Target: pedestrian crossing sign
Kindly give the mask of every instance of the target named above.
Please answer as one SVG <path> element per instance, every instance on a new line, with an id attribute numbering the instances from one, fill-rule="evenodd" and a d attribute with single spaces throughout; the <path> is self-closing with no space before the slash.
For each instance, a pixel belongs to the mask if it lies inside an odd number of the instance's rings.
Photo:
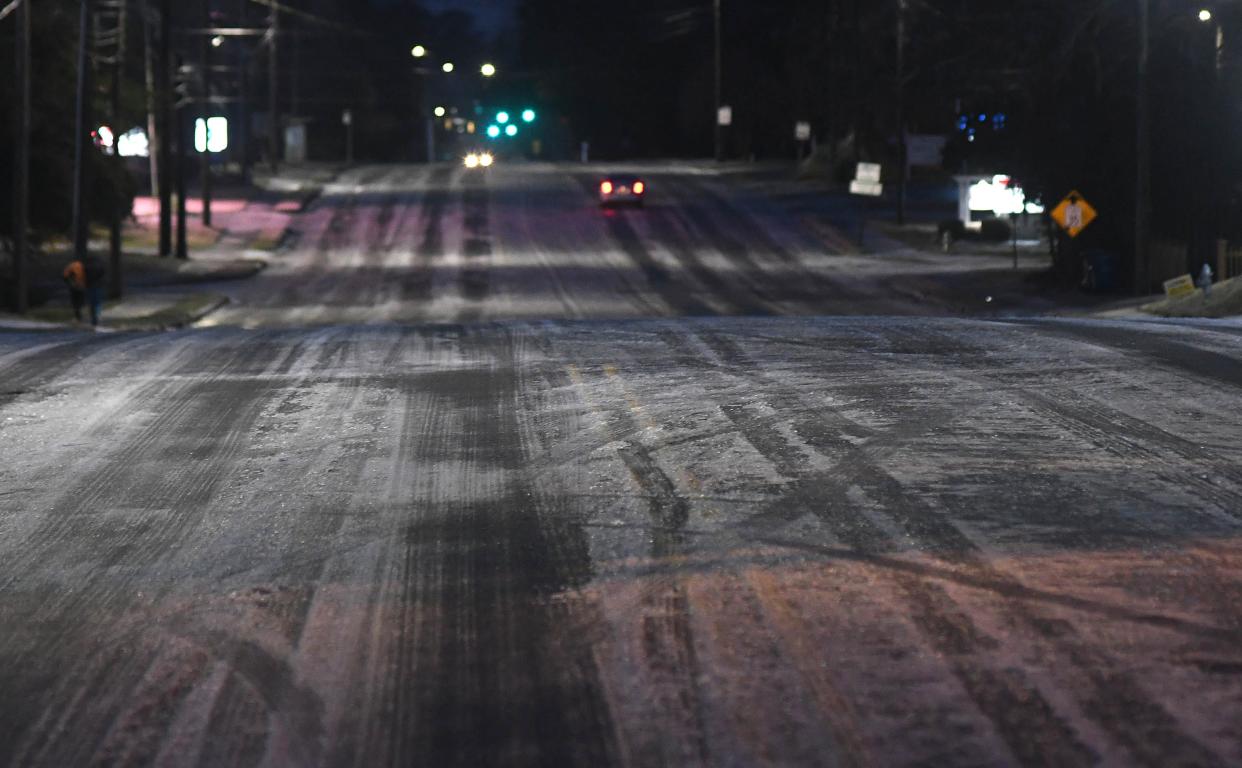
<path id="1" fill-rule="evenodd" d="M 1076 191 L 1072 191 L 1053 211 L 1051 215 L 1054 220 L 1071 238 L 1075 238 L 1091 224 L 1098 216 L 1097 211 Z"/>

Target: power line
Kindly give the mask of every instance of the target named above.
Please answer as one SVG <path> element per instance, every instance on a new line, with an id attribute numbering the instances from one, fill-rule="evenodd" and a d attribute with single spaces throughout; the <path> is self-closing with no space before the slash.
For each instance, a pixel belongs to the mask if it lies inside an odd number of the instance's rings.
<path id="1" fill-rule="evenodd" d="M 349 34 L 360 35 L 368 34 L 353 27 L 348 26 L 299 9 L 293 8 L 275 0 L 248 0 L 251 2 L 306 21 Z"/>

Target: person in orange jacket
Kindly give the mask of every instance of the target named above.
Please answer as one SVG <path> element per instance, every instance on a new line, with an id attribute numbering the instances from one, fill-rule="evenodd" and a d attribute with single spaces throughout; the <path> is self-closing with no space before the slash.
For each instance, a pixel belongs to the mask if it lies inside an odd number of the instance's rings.
<path id="1" fill-rule="evenodd" d="M 83 322 L 82 310 L 89 302 L 91 326 L 98 326 L 102 309 L 104 290 L 107 274 L 107 269 L 103 262 L 93 255 L 89 255 L 83 259 L 76 259 L 67 266 L 62 275 L 69 289 L 71 302 L 77 322 Z"/>
<path id="2" fill-rule="evenodd" d="M 64 269 L 62 276 L 69 290 L 70 299 L 76 320 L 80 323 L 83 319 L 82 312 L 86 302 L 86 279 L 85 266 L 81 260 L 74 260 Z"/>

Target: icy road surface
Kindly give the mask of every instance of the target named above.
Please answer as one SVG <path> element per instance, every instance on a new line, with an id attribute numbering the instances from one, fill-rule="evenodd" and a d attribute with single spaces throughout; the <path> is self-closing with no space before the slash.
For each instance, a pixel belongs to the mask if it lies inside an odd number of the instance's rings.
<path id="1" fill-rule="evenodd" d="M 909 319 L 746 319 L 246 329 L 216 328 L 169 335 L 0 334 L 0 766 L 1083 765 L 1242 765 L 1242 331 L 1237 325 Z M 286 326 L 296 295 L 265 317 Z"/>
<path id="2" fill-rule="evenodd" d="M 669 163 L 626 167 L 647 180 L 651 190 L 645 210 L 599 210 L 597 183 L 606 167 L 544 164 L 501 165 L 482 173 L 454 166 L 368 166 L 344 172 L 297 223 L 286 247 L 259 278 L 219 286 L 235 303 L 206 322 L 252 328 L 346 324 L 427 323 L 562 319 L 630 319 L 655 317 L 892 314 L 928 313 L 921 297 L 934 275 L 991 268 L 1010 275 L 1010 258 L 887 253 L 881 258 L 859 255 L 841 231 L 824 226 L 825 215 L 812 216 L 754 187 L 704 169 L 703 165 Z M 1023 258 L 1025 267 L 1046 267 L 1046 254 Z M 969 291 L 967 299 L 983 310 L 986 290 Z"/>

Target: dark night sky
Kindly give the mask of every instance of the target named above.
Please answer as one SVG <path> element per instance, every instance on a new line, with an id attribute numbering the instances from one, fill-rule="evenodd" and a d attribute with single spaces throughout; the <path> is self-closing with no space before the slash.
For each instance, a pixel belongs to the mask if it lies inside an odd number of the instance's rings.
<path id="1" fill-rule="evenodd" d="M 431 11 L 460 10 L 470 12 L 478 18 L 480 29 L 487 34 L 498 34 L 512 19 L 516 0 L 424 0 L 423 5 Z"/>

